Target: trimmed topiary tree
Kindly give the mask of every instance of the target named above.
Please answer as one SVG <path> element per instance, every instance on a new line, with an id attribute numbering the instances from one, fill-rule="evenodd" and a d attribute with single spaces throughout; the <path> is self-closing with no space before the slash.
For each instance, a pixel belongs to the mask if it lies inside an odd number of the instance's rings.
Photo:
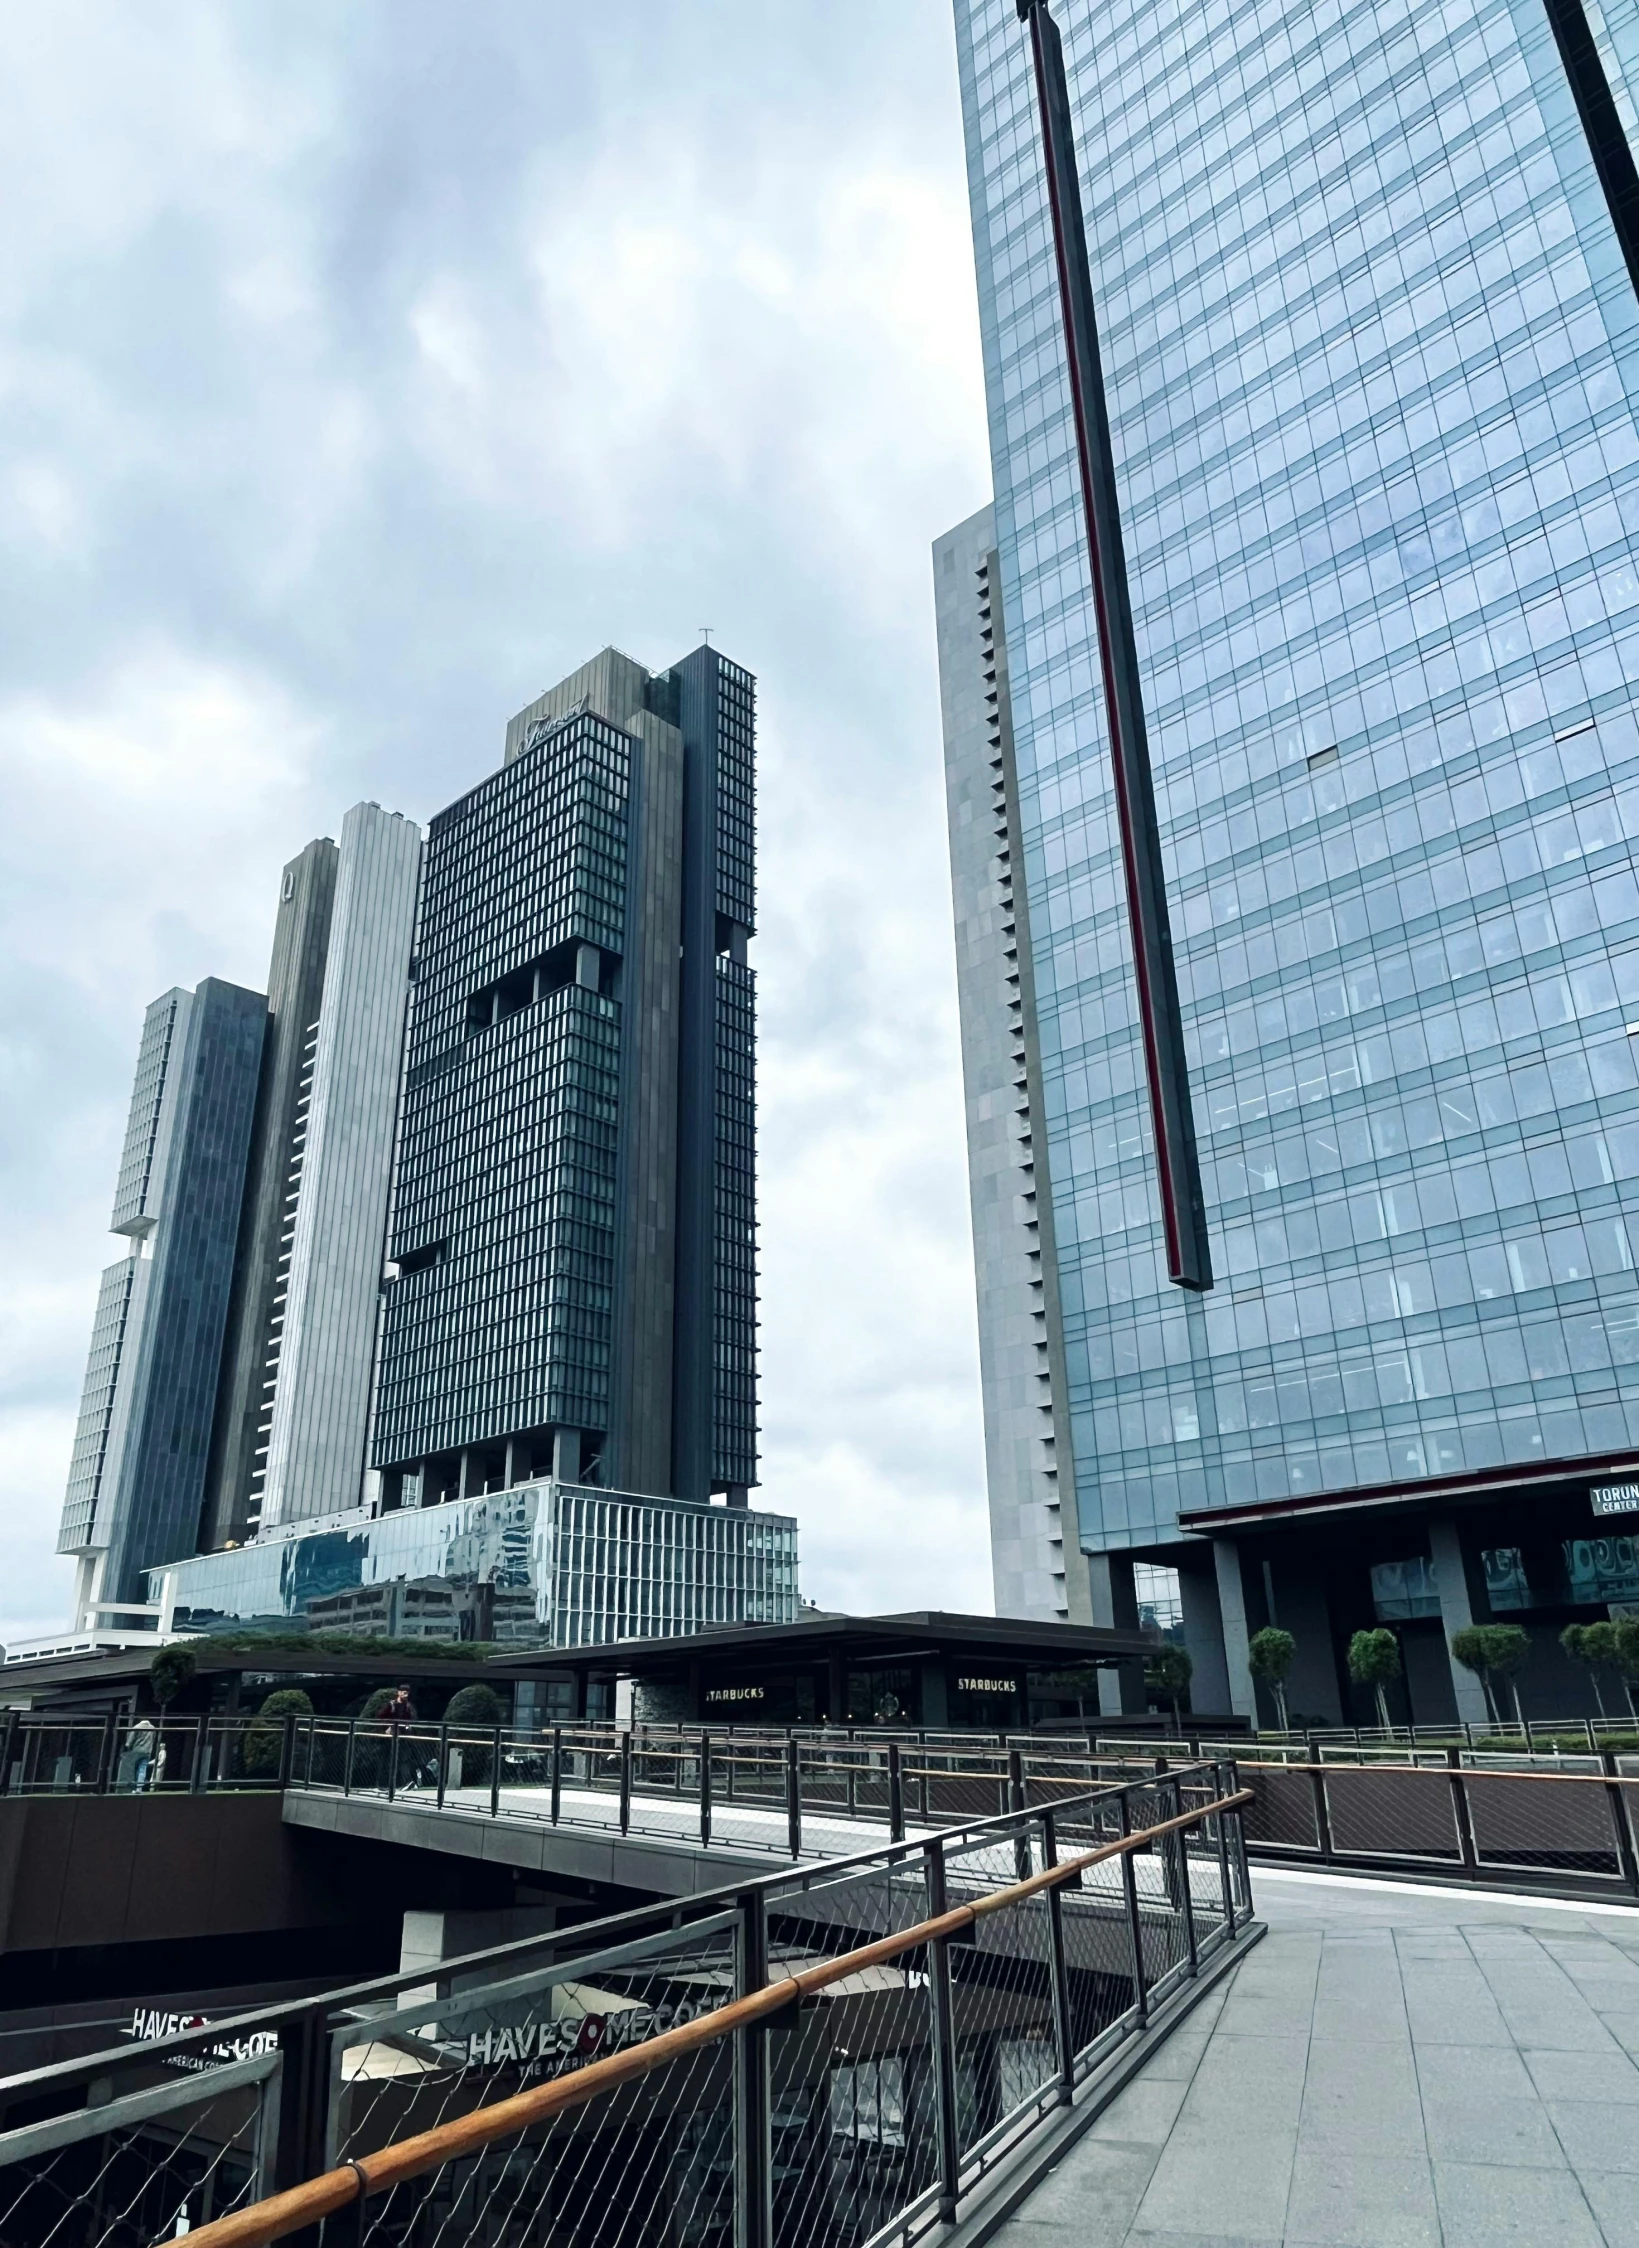
<path id="1" fill-rule="evenodd" d="M 1616 1667 L 1615 1633 L 1611 1622 L 1601 1622 L 1589 1625 L 1569 1624 L 1560 1634 L 1561 1647 L 1568 1657 L 1588 1672 L 1601 1718 L 1609 1715 L 1604 1701 L 1600 1674 L 1604 1669 Z"/>
<path id="2" fill-rule="evenodd" d="M 1184 1647 L 1165 1641 L 1144 1659 L 1145 1686 L 1170 1701 L 1176 1726 L 1180 1723 L 1182 1698 L 1190 1683 L 1193 1672 L 1193 1660 Z"/>
<path id="3" fill-rule="evenodd" d="M 194 1653 L 186 1645 L 170 1645 L 154 1654 L 149 1666 L 150 1687 L 156 1702 L 162 1710 L 168 1706 L 196 1675 L 197 1665 Z"/>
<path id="4" fill-rule="evenodd" d="M 1269 1686 L 1275 1699 L 1280 1727 L 1283 1732 L 1290 1730 L 1285 1687 L 1295 1659 L 1296 1643 L 1292 1634 L 1277 1627 L 1264 1627 L 1252 1637 L 1248 1647 L 1249 1663 L 1253 1676 Z"/>
<path id="5" fill-rule="evenodd" d="M 1616 1658 L 1624 1693 L 1628 1696 L 1628 1715 L 1639 1718 L 1639 1698 L 1634 1692 L 1639 1686 L 1639 1616 L 1617 1616 L 1610 1626 L 1610 1651 Z"/>
<path id="6" fill-rule="evenodd" d="M 1392 1731 L 1385 1691 L 1387 1683 L 1402 1676 L 1402 1663 L 1397 1639 L 1391 1629 L 1358 1630 L 1352 1637 L 1348 1651 L 1348 1666 L 1352 1680 L 1371 1686 L 1375 1695 L 1380 1727 L 1386 1732 Z"/>
<path id="7" fill-rule="evenodd" d="M 262 1703 L 244 1737 L 243 1768 L 247 1775 L 264 1775 L 277 1772 L 280 1764 L 285 1717 L 312 1716 L 313 1704 L 307 1693 L 298 1687 L 275 1690 Z"/>
<path id="8" fill-rule="evenodd" d="M 1517 1624 L 1493 1624 L 1481 1627 L 1485 1637 L 1489 1667 L 1493 1676 L 1506 1678 L 1513 1701 L 1516 1721 L 1523 1727 L 1523 1717 L 1515 1675 L 1529 1657 L 1532 1643 L 1528 1632 Z"/>
<path id="9" fill-rule="evenodd" d="M 444 1720 L 452 1734 L 492 1733 L 495 1727 L 505 1723 L 507 1711 L 501 1696 L 487 1684 L 477 1680 L 457 1690 L 447 1706 Z M 459 1742 L 461 1785 L 484 1785 L 490 1780 L 493 1746 L 490 1741 L 474 1741 L 467 1737 Z"/>
<path id="10" fill-rule="evenodd" d="M 1498 1722 L 1495 1697 L 1491 1686 L 1489 1653 L 1484 1626 L 1469 1626 L 1453 1635 L 1450 1644 L 1452 1658 L 1479 1679 L 1489 1719 Z"/>

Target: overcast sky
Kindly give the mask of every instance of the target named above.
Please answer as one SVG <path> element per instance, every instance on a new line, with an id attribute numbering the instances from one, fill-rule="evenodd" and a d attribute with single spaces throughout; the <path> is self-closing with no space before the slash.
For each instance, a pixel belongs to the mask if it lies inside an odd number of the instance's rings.
<path id="1" fill-rule="evenodd" d="M 105 1233 L 141 1015 L 160 990 L 211 974 L 263 987 L 280 864 L 363 796 L 423 820 L 499 762 L 505 718 L 607 641 L 658 667 L 712 636 L 759 676 L 763 1502 L 799 1516 L 805 1591 L 844 1607 L 990 1606 L 928 555 L 929 540 L 989 496 L 949 0 L 629 0 L 617 10 L 553 0 L 220 0 L 0 1 L 6 61 L 0 87 L 0 983 L 0 1635 L 64 1624 L 69 1567 L 52 1553 L 99 1270 L 122 1247 Z"/>

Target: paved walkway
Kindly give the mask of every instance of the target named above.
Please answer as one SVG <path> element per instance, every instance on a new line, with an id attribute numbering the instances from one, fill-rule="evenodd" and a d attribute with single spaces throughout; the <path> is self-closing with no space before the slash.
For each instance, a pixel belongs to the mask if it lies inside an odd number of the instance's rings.
<path id="1" fill-rule="evenodd" d="M 1639 2248 L 1639 1912 L 1589 1911 L 1254 1871 L 1255 1904 L 1271 1933 L 1171 2039 L 996 2238 L 1000 2248 L 1440 2248 Z"/>

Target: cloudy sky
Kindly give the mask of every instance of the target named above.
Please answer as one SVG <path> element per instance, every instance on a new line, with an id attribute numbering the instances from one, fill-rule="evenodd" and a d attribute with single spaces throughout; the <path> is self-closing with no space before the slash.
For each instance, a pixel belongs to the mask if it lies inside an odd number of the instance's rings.
<path id="1" fill-rule="evenodd" d="M 0 1124 L 0 1637 L 66 1622 L 67 1566 L 52 1554 L 105 1227 L 143 1005 L 208 973 L 262 986 L 280 863 L 364 796 L 423 820 L 498 762 L 506 716 L 609 640 L 657 667 L 685 653 L 702 628 L 760 676 L 764 1501 L 799 1515 L 806 1591 L 835 1605 L 990 1605 L 927 545 L 989 492 L 949 0 L 823 0 L 823 4 L 446 0 L 145 0 L 5 0 L 0 102 Z"/>

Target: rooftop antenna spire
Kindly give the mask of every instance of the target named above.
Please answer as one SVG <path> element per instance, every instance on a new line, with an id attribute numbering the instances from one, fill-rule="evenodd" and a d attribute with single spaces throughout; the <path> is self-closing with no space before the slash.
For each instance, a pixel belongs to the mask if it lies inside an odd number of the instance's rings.
<path id="1" fill-rule="evenodd" d="M 1169 1278 L 1179 1286 L 1202 1292 L 1213 1284 L 1141 691 L 1071 113 L 1060 36 L 1046 0 L 1016 0 L 1031 37 L 1062 309 L 1128 911 Z"/>

